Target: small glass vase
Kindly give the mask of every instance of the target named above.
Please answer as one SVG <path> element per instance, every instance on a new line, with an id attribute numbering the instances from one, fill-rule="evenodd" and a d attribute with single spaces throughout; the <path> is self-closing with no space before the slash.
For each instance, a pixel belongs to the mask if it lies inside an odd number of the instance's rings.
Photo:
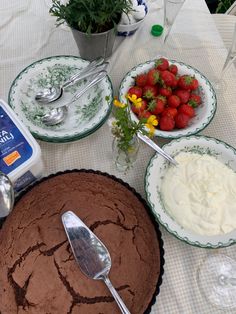
<path id="1" fill-rule="evenodd" d="M 134 136 L 130 142 L 130 144 L 128 150 L 122 150 L 119 146 L 119 139 L 115 137 L 113 141 L 112 146 L 113 159 L 116 167 L 118 171 L 125 172 L 129 170 L 133 165 L 137 158 L 139 147 L 139 140 L 137 136 Z"/>

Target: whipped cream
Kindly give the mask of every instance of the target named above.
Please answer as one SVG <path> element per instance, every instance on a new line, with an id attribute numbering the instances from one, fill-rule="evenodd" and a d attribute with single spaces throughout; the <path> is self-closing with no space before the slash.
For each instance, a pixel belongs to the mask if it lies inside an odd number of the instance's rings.
<path id="1" fill-rule="evenodd" d="M 175 221 L 185 228 L 193 231 L 198 234 L 211 236 L 212 235 L 224 234 L 236 229 L 236 173 L 231 169 L 213 157 L 206 154 L 201 155 L 196 153 L 186 152 L 182 152 L 175 157 L 176 161 L 180 164 L 176 167 L 170 167 L 167 171 L 162 183 L 161 190 L 162 199 L 166 210 Z"/>

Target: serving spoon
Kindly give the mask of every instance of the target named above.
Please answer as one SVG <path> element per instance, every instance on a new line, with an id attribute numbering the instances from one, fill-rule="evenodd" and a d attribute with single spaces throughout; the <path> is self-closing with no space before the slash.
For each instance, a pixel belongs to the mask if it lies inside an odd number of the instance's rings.
<path id="1" fill-rule="evenodd" d="M 60 107 L 54 108 L 52 109 L 47 113 L 42 116 L 41 115 L 41 120 L 45 125 L 50 126 L 56 125 L 64 121 L 68 114 L 68 106 L 74 102 L 82 96 L 86 91 L 99 82 L 107 75 L 107 71 L 101 71 L 97 76 L 90 81 L 88 85 L 87 85 L 75 95 L 73 97 L 70 102 Z"/>
<path id="2" fill-rule="evenodd" d="M 38 102 L 46 104 L 50 103 L 58 99 L 62 96 L 63 92 L 64 89 L 81 80 L 93 74 L 93 70 L 95 70 L 95 74 L 96 73 L 103 69 L 96 69 L 98 66 L 103 64 L 104 63 L 104 59 L 103 57 L 99 57 L 91 62 L 89 65 L 84 68 L 79 72 L 70 77 L 65 83 L 60 86 L 54 86 L 47 88 L 44 89 L 36 94 L 35 99 Z"/>
<path id="3" fill-rule="evenodd" d="M 71 211 L 66 211 L 62 216 L 62 222 L 73 253 L 76 261 L 79 265 L 81 270 L 84 274 L 90 278 L 97 280 L 103 280 L 107 286 L 118 305 L 120 309 L 122 314 L 130 314 L 130 312 L 113 286 L 108 276 L 112 264 L 110 255 L 106 247 L 88 227 L 80 220 L 78 216 Z"/>
<path id="4" fill-rule="evenodd" d="M 8 215 L 11 211 L 13 207 L 14 203 L 14 191 L 13 186 L 10 180 L 7 175 L 0 171 L 0 220 Z"/>
<path id="5" fill-rule="evenodd" d="M 152 140 L 147 136 L 142 134 L 143 133 L 138 132 L 138 138 L 139 138 L 144 142 L 151 147 L 158 153 L 171 163 L 176 166 L 178 165 L 178 162 L 167 153 L 161 148 Z"/>

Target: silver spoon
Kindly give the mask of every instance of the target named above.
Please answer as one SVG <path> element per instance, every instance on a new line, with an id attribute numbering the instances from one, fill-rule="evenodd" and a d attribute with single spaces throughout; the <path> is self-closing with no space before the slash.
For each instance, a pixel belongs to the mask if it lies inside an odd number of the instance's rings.
<path id="1" fill-rule="evenodd" d="M 14 191 L 13 186 L 10 180 L 7 175 L 6 175 L 2 172 L 0 172 L 0 219 L 6 217 L 11 211 L 13 207 L 14 203 Z"/>
<path id="2" fill-rule="evenodd" d="M 90 278 L 97 280 L 103 280 L 112 294 L 120 309 L 122 314 L 131 314 L 127 308 L 115 289 L 112 284 L 108 276 L 112 264 L 110 255 L 106 247 L 86 225 L 71 211 L 66 211 L 62 216 L 62 222 L 74 255 L 76 261 L 79 265 L 81 270 L 84 274 Z"/>
<path id="3" fill-rule="evenodd" d="M 107 75 L 107 71 L 102 71 L 87 85 L 75 95 L 73 97 L 70 102 L 60 107 L 52 109 L 41 117 L 41 121 L 46 125 L 48 126 L 52 126 L 60 123 L 67 117 L 68 111 L 68 106 L 74 102 L 82 96 L 86 91 L 99 82 Z"/>
<path id="4" fill-rule="evenodd" d="M 80 71 L 80 72 L 75 74 L 68 79 L 65 83 L 60 86 L 53 86 L 49 88 L 46 88 L 41 91 L 38 92 L 35 97 L 35 100 L 41 103 L 46 103 L 44 104 L 50 103 L 58 99 L 62 96 L 63 90 L 69 86 L 75 83 L 79 80 L 83 79 L 88 76 L 92 74 L 91 71 L 95 69 L 98 66 L 104 63 L 104 58 L 100 57 L 93 61 L 87 66 Z"/>
<path id="5" fill-rule="evenodd" d="M 43 102 L 42 99 L 38 102 L 41 102 L 41 104 L 48 105 L 57 100 L 62 96 L 63 92 L 63 91 L 67 86 L 72 85 L 77 82 L 90 76 L 94 76 L 96 74 L 100 73 L 102 71 L 106 70 L 109 64 L 108 62 L 104 62 L 104 63 L 98 66 L 92 68 L 88 71 L 80 75 L 70 84 L 66 86 L 60 88 L 60 92 L 58 88 L 58 94 L 57 99 L 56 97 L 53 101 L 47 102 Z M 55 89 L 56 91 L 56 88 Z"/>
<path id="6" fill-rule="evenodd" d="M 174 159 L 161 148 L 153 141 L 147 136 L 140 133 L 138 133 L 138 137 L 144 142 L 151 147 L 158 153 L 174 165 L 177 166 L 178 164 L 176 160 Z"/>

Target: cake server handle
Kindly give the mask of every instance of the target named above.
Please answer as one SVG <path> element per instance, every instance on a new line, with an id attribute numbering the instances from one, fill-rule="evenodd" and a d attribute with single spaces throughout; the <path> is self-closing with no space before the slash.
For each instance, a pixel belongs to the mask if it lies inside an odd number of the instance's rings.
<path id="1" fill-rule="evenodd" d="M 122 314 L 131 314 L 120 297 L 116 290 L 113 286 L 109 278 L 107 277 L 109 276 L 103 276 L 103 279 L 106 285 L 110 291 L 116 302 L 120 309 Z"/>

